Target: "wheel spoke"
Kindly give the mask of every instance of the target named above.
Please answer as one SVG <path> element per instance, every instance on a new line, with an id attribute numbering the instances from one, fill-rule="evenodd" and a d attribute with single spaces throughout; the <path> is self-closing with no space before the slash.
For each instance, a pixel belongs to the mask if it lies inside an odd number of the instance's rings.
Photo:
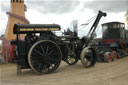
<path id="1" fill-rule="evenodd" d="M 44 55 L 45 53 L 44 49 L 41 44 L 39 44 L 40 47 L 43 53 Z"/>
<path id="2" fill-rule="evenodd" d="M 48 50 L 55 49 L 55 46 L 54 45 L 50 45 L 50 49 Z"/>
<path id="3" fill-rule="evenodd" d="M 49 57 L 50 60 L 58 62 L 59 60 Z"/>
<path id="4" fill-rule="evenodd" d="M 40 63 L 39 61 L 35 63 L 33 63 L 33 66 L 36 68 L 38 68 L 38 67 Z"/>
<path id="5" fill-rule="evenodd" d="M 32 59 L 41 59 L 41 57 L 39 56 L 32 56 Z"/>
<path id="6" fill-rule="evenodd" d="M 31 62 L 34 64 L 40 62 L 37 60 L 35 60 Z"/>
<path id="7" fill-rule="evenodd" d="M 53 50 L 49 52 L 48 55 L 49 57 L 54 51 Z"/>
<path id="8" fill-rule="evenodd" d="M 35 52 L 40 55 L 43 56 L 43 54 L 39 51 L 35 49 L 34 50 Z"/>
<path id="9" fill-rule="evenodd" d="M 46 65 L 42 66 L 44 67 L 44 70 L 42 71 L 47 72 L 48 70 L 48 69 Z"/>
<path id="10" fill-rule="evenodd" d="M 46 49 L 46 53 L 48 56 L 48 51 L 49 47 L 48 45 Z"/>
<path id="11" fill-rule="evenodd" d="M 40 62 L 38 69 L 39 70 L 41 70 L 41 64 Z"/>

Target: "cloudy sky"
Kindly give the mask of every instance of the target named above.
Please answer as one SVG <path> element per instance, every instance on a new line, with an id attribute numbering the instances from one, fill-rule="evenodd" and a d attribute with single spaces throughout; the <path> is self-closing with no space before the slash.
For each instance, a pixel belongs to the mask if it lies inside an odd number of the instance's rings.
<path id="1" fill-rule="evenodd" d="M 25 3 L 27 6 L 26 18 L 31 22 L 29 23 L 40 24 L 38 23 L 43 24 L 49 23 L 51 24 L 53 23 L 60 24 L 63 29 L 66 29 L 71 26 L 72 19 L 73 20 L 78 20 L 78 25 L 80 25 L 91 18 L 97 15 L 98 11 L 101 10 L 105 12 L 107 12 L 107 17 L 101 19 L 101 23 L 100 24 L 107 22 L 117 21 L 124 22 L 125 22 L 125 16 L 126 12 L 128 9 L 128 0 L 25 0 Z M 0 0 L 0 35 L 3 34 L 4 34 L 6 28 L 8 17 L 6 14 L 7 11 L 10 11 L 10 0 Z M 80 33 L 82 35 L 86 34 L 87 32 L 84 27 Z M 101 34 L 101 30 L 99 29 L 97 29 L 97 31 L 100 35 Z M 83 27 L 79 26 L 79 30 L 80 29 Z M 99 28 L 101 27 L 99 26 L 98 26 Z"/>

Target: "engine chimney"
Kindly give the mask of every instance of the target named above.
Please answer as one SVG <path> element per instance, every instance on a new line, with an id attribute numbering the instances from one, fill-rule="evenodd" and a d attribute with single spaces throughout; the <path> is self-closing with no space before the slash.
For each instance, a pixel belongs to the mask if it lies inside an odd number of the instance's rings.
<path id="1" fill-rule="evenodd" d="M 74 36 L 77 37 L 78 35 L 78 24 L 77 20 L 73 20 L 73 26 Z"/>

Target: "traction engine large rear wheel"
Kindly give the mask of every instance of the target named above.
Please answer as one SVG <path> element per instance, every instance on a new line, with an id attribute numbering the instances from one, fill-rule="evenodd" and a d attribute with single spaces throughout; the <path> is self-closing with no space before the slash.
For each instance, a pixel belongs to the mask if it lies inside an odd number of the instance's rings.
<path id="1" fill-rule="evenodd" d="M 44 74 L 54 72 L 59 66 L 61 62 L 62 56 L 62 55 L 61 51 L 59 47 L 55 42 L 48 40 L 42 40 L 37 42 L 31 47 L 30 51 L 29 49 L 28 58 L 28 62 L 30 66 L 33 71 L 39 74 Z"/>

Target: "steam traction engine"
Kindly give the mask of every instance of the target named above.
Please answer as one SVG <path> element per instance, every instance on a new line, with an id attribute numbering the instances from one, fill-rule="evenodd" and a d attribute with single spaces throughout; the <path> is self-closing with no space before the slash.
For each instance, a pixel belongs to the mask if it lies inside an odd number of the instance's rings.
<path id="1" fill-rule="evenodd" d="M 92 36 L 88 37 L 88 39 L 84 37 L 81 39 L 77 36 L 77 32 L 76 31 L 72 32 L 70 31 L 64 32 L 64 35 L 62 36 L 57 36 L 55 32 L 56 31 L 60 31 L 61 28 L 60 25 L 54 24 L 15 24 L 13 32 L 17 37 L 15 41 L 11 42 L 11 43 L 16 45 L 16 48 L 14 52 L 15 54 L 15 60 L 14 60 L 17 65 L 17 73 L 21 73 L 21 69 L 30 68 L 35 72 L 39 74 L 51 73 L 52 72 L 56 70 L 59 66 L 61 62 L 61 60 L 65 61 L 67 64 L 71 65 L 76 64 L 78 60 L 82 60 L 81 61 L 85 68 L 86 67 L 91 67 L 95 65 L 96 61 L 96 54 L 94 49 L 89 46 L 90 41 L 93 39 Z M 106 16 L 106 13 L 101 13 L 103 12 L 99 11 L 98 15 L 91 29 L 92 33 L 91 35 L 92 35 L 96 28 L 99 21 L 102 16 Z M 22 34 L 26 34 L 24 40 L 19 40 L 19 35 Z M 87 40 L 89 41 L 86 41 Z"/>

